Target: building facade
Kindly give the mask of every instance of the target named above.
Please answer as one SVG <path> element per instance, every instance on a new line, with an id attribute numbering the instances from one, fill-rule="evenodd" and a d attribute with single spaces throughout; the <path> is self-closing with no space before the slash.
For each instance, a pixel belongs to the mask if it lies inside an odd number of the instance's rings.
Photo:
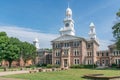
<path id="1" fill-rule="evenodd" d="M 60 67 L 70 67 L 71 65 L 82 64 L 88 65 L 89 64 L 95 64 L 99 66 L 109 66 L 114 63 L 116 64 L 120 64 L 120 51 L 116 50 L 115 46 L 111 45 L 110 45 L 108 50 L 102 51 L 99 50 L 99 42 L 96 36 L 95 26 L 94 23 L 91 23 L 90 26 L 90 32 L 88 33 L 89 35 L 89 39 L 86 39 L 82 37 L 75 36 L 74 21 L 72 18 L 72 10 L 68 7 L 66 10 L 66 16 L 64 20 L 63 19 L 64 24 L 64 27 L 59 30 L 60 34 L 61 35 L 57 38 L 51 41 L 52 45 L 53 52 L 52 53 L 52 64 L 55 65 L 60 65 Z"/>
<path id="2" fill-rule="evenodd" d="M 48 64 L 52 64 L 52 51 L 51 50 L 43 49 L 39 49 L 38 54 L 38 64 L 43 65 L 43 64 L 47 65 Z"/>

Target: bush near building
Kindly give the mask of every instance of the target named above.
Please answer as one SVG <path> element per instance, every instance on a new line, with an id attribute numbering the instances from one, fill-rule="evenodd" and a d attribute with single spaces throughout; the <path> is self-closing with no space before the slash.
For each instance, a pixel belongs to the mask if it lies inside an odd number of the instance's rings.
<path id="1" fill-rule="evenodd" d="M 94 64 L 95 65 L 73 65 L 69 68 L 94 68 L 98 67 Z"/>

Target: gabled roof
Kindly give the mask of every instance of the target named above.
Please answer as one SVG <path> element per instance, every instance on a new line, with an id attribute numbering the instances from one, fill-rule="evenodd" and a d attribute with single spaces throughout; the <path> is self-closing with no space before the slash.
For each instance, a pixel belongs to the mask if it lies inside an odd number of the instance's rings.
<path id="1" fill-rule="evenodd" d="M 99 47 L 100 45 L 97 41 L 93 39 L 94 40 L 87 40 L 87 42 L 95 42 Z"/>
<path id="2" fill-rule="evenodd" d="M 108 46 L 110 48 L 116 48 L 116 44 L 115 43 Z"/>
<path id="3" fill-rule="evenodd" d="M 62 41 L 75 40 L 79 39 L 80 41 L 80 39 L 86 41 L 84 38 L 75 36 L 69 35 L 64 35 L 62 36 L 61 36 L 51 41 L 51 42 Z"/>

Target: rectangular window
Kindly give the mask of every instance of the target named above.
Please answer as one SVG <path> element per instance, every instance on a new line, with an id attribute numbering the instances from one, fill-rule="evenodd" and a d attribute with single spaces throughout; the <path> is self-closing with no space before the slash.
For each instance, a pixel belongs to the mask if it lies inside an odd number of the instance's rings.
<path id="1" fill-rule="evenodd" d="M 110 64 L 109 63 L 108 59 L 107 61 L 106 59 L 106 65 Z"/>
<path id="2" fill-rule="evenodd" d="M 87 52 L 87 56 L 89 56 L 89 52 Z"/>
<path id="3" fill-rule="evenodd" d="M 74 64 L 80 64 L 79 59 L 74 59 Z"/>
<path id="4" fill-rule="evenodd" d="M 73 46 L 76 47 L 78 47 L 80 44 L 80 42 L 78 41 L 74 42 L 73 41 Z"/>
<path id="5" fill-rule="evenodd" d="M 71 45 L 68 43 L 64 43 L 64 47 L 69 47 Z"/>
<path id="6" fill-rule="evenodd" d="M 60 51 L 58 50 L 55 51 L 55 56 L 58 57 L 60 56 Z"/>
<path id="7" fill-rule="evenodd" d="M 104 56 L 104 53 L 102 53 L 102 56 Z"/>
<path id="8" fill-rule="evenodd" d="M 56 60 L 55 64 L 56 62 L 56 64 L 60 64 L 60 60 Z"/>
<path id="9" fill-rule="evenodd" d="M 107 51 L 106 56 L 108 56 L 108 52 Z"/>
<path id="10" fill-rule="evenodd" d="M 116 65 L 118 63 L 116 58 L 115 61 Z"/>
<path id="11" fill-rule="evenodd" d="M 99 56 L 99 53 L 97 53 L 97 56 Z"/>
<path id="12" fill-rule="evenodd" d="M 114 57 L 115 55 L 115 50 L 114 52 Z"/>
<path id="13" fill-rule="evenodd" d="M 68 49 L 64 50 L 64 56 L 67 56 L 68 54 Z"/>
<path id="14" fill-rule="evenodd" d="M 55 48 L 60 48 L 61 46 L 61 44 L 60 43 L 56 43 L 55 46 Z"/>
<path id="15" fill-rule="evenodd" d="M 90 52 L 90 56 L 92 56 L 92 52 Z"/>
<path id="16" fill-rule="evenodd" d="M 88 59 L 88 64 L 90 64 L 89 61 Z"/>
<path id="17" fill-rule="evenodd" d="M 118 56 L 118 51 L 116 51 L 116 55 Z"/>
<path id="18" fill-rule="evenodd" d="M 92 64 L 92 60 L 90 60 L 90 64 Z"/>
<path id="19" fill-rule="evenodd" d="M 78 49 L 74 49 L 74 56 L 79 56 L 79 50 Z"/>

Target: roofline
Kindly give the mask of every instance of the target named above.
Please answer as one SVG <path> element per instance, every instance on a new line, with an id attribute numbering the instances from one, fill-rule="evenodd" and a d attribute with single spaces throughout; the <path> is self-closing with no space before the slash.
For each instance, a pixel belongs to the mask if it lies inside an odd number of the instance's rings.
<path id="1" fill-rule="evenodd" d="M 60 36 L 57 38 L 51 41 L 52 42 L 54 42 L 54 40 L 55 40 L 63 36 L 70 36 L 78 38 L 84 40 L 86 42 L 88 41 L 84 38 L 71 35 L 66 34 L 61 36 Z M 59 42 L 60 41 L 55 41 L 55 42 Z M 78 39 L 73 39 L 76 40 Z"/>

